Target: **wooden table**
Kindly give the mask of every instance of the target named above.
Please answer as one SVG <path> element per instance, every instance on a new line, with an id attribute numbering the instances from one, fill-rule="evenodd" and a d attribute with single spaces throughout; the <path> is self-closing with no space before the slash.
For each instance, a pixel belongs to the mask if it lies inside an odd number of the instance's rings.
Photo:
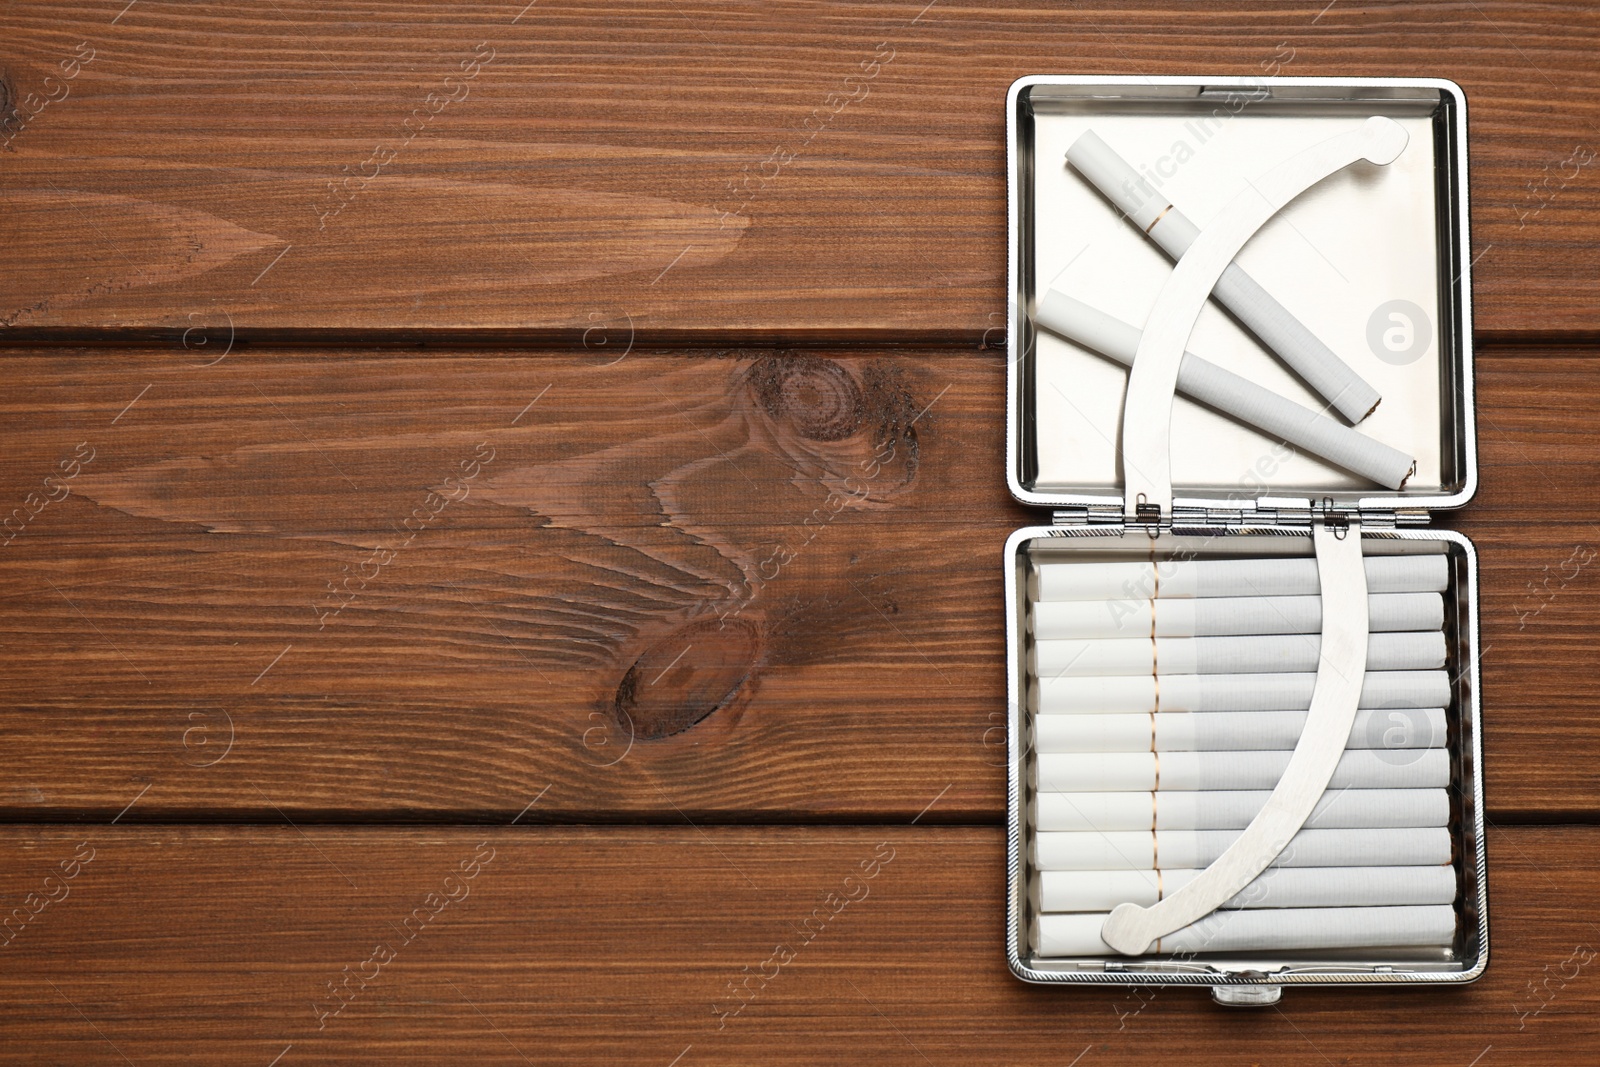
<path id="1" fill-rule="evenodd" d="M 1573 1064 L 1600 1056 L 1599 894 L 1600 614 L 1594 514 L 1600 466 L 1600 163 L 1600 14 L 1584 4 L 1248 4 L 1227 12 L 1173 4 L 773 3 L 197 3 L 16 1 L 0 12 L 0 345 L 4 346 L 0 672 L 0 903 L 0 1060 L 31 1063 L 880 1063 Z M 1001 543 L 1034 516 L 1007 498 L 1003 472 L 1004 89 L 1027 72 L 1432 75 L 1457 79 L 1469 95 L 1482 490 L 1455 524 L 1480 545 L 1494 957 L 1485 979 L 1464 990 L 1291 990 L 1277 1011 L 1224 1013 L 1198 992 L 1030 988 L 1009 976 L 1002 957 L 1003 832 Z M 897 447 L 865 504 L 833 511 L 828 492 L 883 440 Z M 806 941 L 796 928 L 821 905 L 828 921 Z"/>

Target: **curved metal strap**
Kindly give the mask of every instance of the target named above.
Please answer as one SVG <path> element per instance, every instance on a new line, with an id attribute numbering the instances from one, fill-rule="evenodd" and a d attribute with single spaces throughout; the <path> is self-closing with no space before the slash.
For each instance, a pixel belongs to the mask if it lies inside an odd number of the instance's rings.
<path id="1" fill-rule="evenodd" d="M 1359 702 L 1366 666 L 1368 635 L 1368 595 L 1359 528 L 1353 523 L 1341 536 L 1319 521 L 1313 530 L 1321 598 L 1322 622 L 1319 665 L 1305 726 L 1283 774 L 1264 806 L 1237 839 L 1204 871 L 1169 896 L 1147 909 L 1127 902 L 1114 909 L 1102 927 L 1101 940 L 1122 954 L 1139 955 L 1147 951 L 1153 942 L 1208 915 L 1245 888 L 1272 863 L 1301 828 L 1324 793 L 1346 747 Z"/>
<path id="2" fill-rule="evenodd" d="M 1149 524 L 1153 516 L 1170 515 L 1172 504 L 1170 444 L 1172 402 L 1180 363 L 1196 320 L 1220 276 L 1255 232 L 1283 207 L 1317 182 L 1362 158 L 1381 166 L 1396 159 L 1409 140 L 1403 128 L 1391 119 L 1373 115 L 1360 129 L 1328 139 L 1290 158 L 1237 194 L 1184 253 L 1161 291 L 1145 323 L 1126 391 L 1121 437 L 1125 487 L 1124 513 L 1129 519 Z"/>

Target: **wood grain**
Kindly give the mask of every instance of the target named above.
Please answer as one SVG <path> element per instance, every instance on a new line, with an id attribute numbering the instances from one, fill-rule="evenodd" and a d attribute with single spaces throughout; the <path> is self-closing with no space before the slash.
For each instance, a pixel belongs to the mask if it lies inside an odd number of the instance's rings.
<path id="1" fill-rule="evenodd" d="M 1600 875 L 1600 829 L 1502 828 L 1490 834 L 1494 951 L 1486 976 L 1473 986 L 1439 989 L 1288 989 L 1280 1009 L 1239 1013 L 1214 1008 L 1203 990 L 1031 987 L 1008 974 L 1002 952 L 1004 842 L 999 828 L 497 828 L 420 831 L 350 828 L 143 828 L 89 826 L 0 830 L 0 902 L 21 907 L 29 893 L 57 895 L 5 944 L 0 990 L 7 1005 L 0 1062 L 269 1064 L 336 1063 L 746 1064 L 935 1063 L 1143 1064 L 1180 1059 L 1200 1064 L 1521 1063 L 1551 1063 L 1600 1041 L 1593 884 Z M 850 900 L 805 942 L 795 927 L 831 894 Z"/>
<path id="2" fill-rule="evenodd" d="M 0 814 L 16 820 L 108 818 L 149 784 L 133 819 L 507 819 L 548 786 L 535 818 L 772 821 L 909 819 L 940 794 L 930 819 L 999 822 L 1003 808 L 1003 635 L 999 557 L 1007 533 L 1040 517 L 1010 501 L 1003 486 L 1003 369 L 993 353 L 730 349 L 710 354 L 473 354 L 237 349 L 196 348 L 9 354 L 0 492 L 27 520 L 0 550 L 0 728 L 16 741 L 0 780 Z M 1488 795 L 1495 817 L 1592 818 L 1600 716 L 1591 513 L 1553 502 L 1595 499 L 1600 360 L 1567 352 L 1502 349 L 1479 361 L 1484 492 L 1457 522 L 1482 552 Z"/>
<path id="3" fill-rule="evenodd" d="M 1582 155 L 1600 146 L 1600 12 L 1580 3 L 1248 4 L 1233 12 L 1182 4 L 760 3 L 487 3 L 449 5 L 367 0 L 330 7 L 301 0 L 254 4 L 9 3 L 0 37 L 0 193 L 0 319 L 23 339 L 211 325 L 280 336 L 306 330 L 578 337 L 598 326 L 651 336 L 978 338 L 1001 321 L 1004 304 L 1004 91 L 1017 76 L 1039 72 L 1441 76 L 1459 80 L 1470 98 L 1477 329 L 1495 337 L 1600 334 L 1592 283 L 1600 264 L 1600 183 Z"/>
<path id="4" fill-rule="evenodd" d="M 248 4 L 16 0 L 0 10 L 0 645 L 0 1063 L 575 1063 L 1200 1064 L 1583 1063 L 1600 1043 L 1595 922 L 1600 833 L 1600 819 L 1600 599 L 1595 596 L 1600 385 L 1600 171 L 1571 161 L 1600 147 L 1600 9 L 1577 3 L 1040 4 L 540 0 L 436 6 L 409 0 Z M 1037 72 L 1272 74 L 1433 75 L 1457 79 L 1470 97 L 1474 276 L 1482 490 L 1455 526 L 1480 548 L 1493 961 L 1478 985 L 1444 990 L 1290 990 L 1278 1011 L 1223 1013 L 1196 991 L 1030 988 L 1003 965 L 1003 639 L 999 553 L 1010 530 L 1040 519 L 1004 492 L 1002 321 L 1005 253 L 1004 90 Z M 763 971 L 806 916 L 877 862 L 866 888 L 742 1007 L 733 986 Z"/>

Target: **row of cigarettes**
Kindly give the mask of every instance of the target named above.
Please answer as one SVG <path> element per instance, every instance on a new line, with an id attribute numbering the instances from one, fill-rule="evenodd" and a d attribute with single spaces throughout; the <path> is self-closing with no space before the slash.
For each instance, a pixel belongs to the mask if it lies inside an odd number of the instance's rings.
<path id="1" fill-rule="evenodd" d="M 1393 491 L 1402 488 L 1415 467 L 1414 457 L 1352 429 L 1380 404 L 1379 393 L 1236 264 L 1228 265 L 1211 294 L 1350 425 L 1303 406 L 1188 352 L 1181 357 L 1176 390 L 1211 409 Z M 1172 260 L 1179 261 L 1201 231 L 1098 136 L 1089 130 L 1068 149 L 1068 161 Z M 1140 343 L 1141 330 L 1052 287 L 1037 302 L 1032 315 L 1035 325 L 1131 367 Z"/>
<path id="2" fill-rule="evenodd" d="M 1316 677 L 1321 622 L 1315 559 L 1296 558 L 1106 563 L 1037 563 L 1029 580 L 1028 624 L 1032 638 L 1029 732 L 1029 885 L 1034 949 L 1044 957 L 1116 955 L 1098 935 L 1109 912 L 1122 902 L 1149 906 L 1188 882 L 1222 854 L 1262 808 L 1284 772 L 1305 722 Z M 1313 814 L 1268 870 L 1217 912 L 1157 942 L 1154 954 L 1396 947 L 1447 949 L 1455 938 L 1457 885 L 1450 825 L 1449 683 L 1443 632 L 1448 569 L 1444 556 L 1370 556 L 1365 559 L 1372 633 L 1361 701 L 1345 753 Z"/>

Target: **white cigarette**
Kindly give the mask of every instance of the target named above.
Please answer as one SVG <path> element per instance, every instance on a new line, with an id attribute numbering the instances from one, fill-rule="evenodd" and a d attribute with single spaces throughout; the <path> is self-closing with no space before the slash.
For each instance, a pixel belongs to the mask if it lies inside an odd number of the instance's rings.
<path id="1" fill-rule="evenodd" d="M 1321 598 L 1317 596 L 1240 597 L 1042 601 L 1032 604 L 1028 624 L 1037 639 L 1081 639 L 1121 637 L 1179 637 L 1317 633 L 1321 630 Z M 1443 625 L 1444 611 L 1441 593 L 1371 594 L 1368 599 L 1369 632 L 1438 630 Z"/>
<path id="2" fill-rule="evenodd" d="M 1177 790 L 1250 790 L 1275 788 L 1289 762 L 1291 751 L 1194 752 L 1040 753 L 1033 762 L 1033 786 L 1040 791 L 1079 792 Z M 1351 750 L 1344 752 L 1329 783 L 1328 789 L 1405 789 L 1446 787 L 1450 780 L 1449 752 L 1445 749 L 1417 749 L 1398 755 L 1389 751 Z"/>
<path id="3" fill-rule="evenodd" d="M 1173 674 L 1234 674 L 1315 672 L 1319 664 L 1321 634 L 1289 634 L 1228 637 L 1103 639 L 1095 640 L 1043 640 L 1035 642 L 1036 671 L 1041 678 L 1069 676 L 1086 677 Z M 1369 634 L 1366 667 L 1372 671 L 1439 669 L 1445 665 L 1446 645 L 1442 631 Z"/>
<path id="4" fill-rule="evenodd" d="M 1235 263 L 1225 268 L 1212 294 L 1319 395 L 1353 423 L 1361 422 L 1380 402 L 1380 394 Z M 1067 149 L 1067 157 L 1077 169 L 1176 262 L 1200 234 L 1200 229 L 1155 189 L 1092 131 L 1086 131 Z"/>
<path id="5" fill-rule="evenodd" d="M 1033 836 L 1033 868 L 1040 871 L 1097 870 L 1151 870 L 1159 868 L 1207 868 L 1242 834 L 1241 830 L 1148 830 L 1136 831 L 1039 832 Z M 1368 867 L 1449 864 L 1452 858 L 1451 837 L 1447 827 L 1347 829 L 1311 829 L 1299 831 L 1273 862 L 1278 867 Z"/>
<path id="6" fill-rule="evenodd" d="M 1030 805 L 1031 823 L 1036 831 L 1098 831 L 1243 829 L 1251 822 L 1270 796 L 1270 790 L 1228 791 L 1224 790 L 1192 791 L 1165 790 L 1141 792 L 1036 792 Z M 1312 828 L 1369 828 L 1446 826 L 1449 818 L 1449 801 L 1446 789 L 1338 789 L 1323 794 L 1305 825 Z"/>
<path id="7" fill-rule="evenodd" d="M 1181 358 L 1176 385 L 1177 391 L 1227 417 L 1233 418 L 1268 435 L 1387 488 L 1400 490 L 1408 479 L 1414 464 L 1413 457 L 1186 351 Z M 1038 301 L 1032 320 L 1041 327 L 1131 367 L 1142 335 L 1137 328 L 1052 288 Z"/>
<path id="8" fill-rule="evenodd" d="M 1321 592 L 1316 561 L 1312 556 L 1274 559 L 1159 560 L 1094 563 L 1040 563 L 1030 591 L 1037 601 L 1074 600 L 1111 601 L 1120 599 L 1141 600 L 1156 598 L 1310 596 Z M 1408 556 L 1367 556 L 1364 561 L 1369 593 L 1444 592 L 1450 575 L 1444 554 Z"/>
<path id="9" fill-rule="evenodd" d="M 1171 712 L 1308 710 L 1315 681 L 1315 673 L 1276 673 L 1099 677 L 1045 677 L 1038 679 L 1033 708 L 1039 715 Z M 1364 678 L 1359 704 L 1364 709 L 1421 709 L 1450 705 L 1452 684 L 1446 671 L 1370 671 Z"/>
<path id="10" fill-rule="evenodd" d="M 1226 909 L 1261 908 L 1360 907 L 1450 905 L 1458 892 L 1454 868 L 1448 864 L 1424 866 L 1270 868 L 1222 907 Z M 1200 872 L 1200 869 L 1048 871 L 1035 873 L 1030 883 L 1030 902 L 1036 912 L 1108 912 L 1124 902 L 1149 907 L 1194 879 Z"/>
<path id="11" fill-rule="evenodd" d="M 1167 712 L 1147 714 L 1059 715 L 1035 716 L 1032 724 L 1034 750 L 1041 753 L 1160 752 L 1193 751 L 1276 750 L 1294 749 L 1300 738 L 1308 712 L 1298 711 L 1269 712 Z M 1357 711 L 1346 748 L 1395 750 L 1444 747 L 1447 731 L 1445 710 L 1436 708 L 1399 711 L 1386 709 Z"/>
<path id="12" fill-rule="evenodd" d="M 1150 954 L 1167 954 L 1360 948 L 1449 947 L 1454 939 L 1456 924 L 1454 909 L 1446 904 L 1429 906 L 1231 910 L 1220 911 L 1157 941 Z M 1043 957 L 1120 957 L 1099 938 L 1107 914 L 1044 914 L 1035 917 L 1030 933 L 1035 953 Z"/>

